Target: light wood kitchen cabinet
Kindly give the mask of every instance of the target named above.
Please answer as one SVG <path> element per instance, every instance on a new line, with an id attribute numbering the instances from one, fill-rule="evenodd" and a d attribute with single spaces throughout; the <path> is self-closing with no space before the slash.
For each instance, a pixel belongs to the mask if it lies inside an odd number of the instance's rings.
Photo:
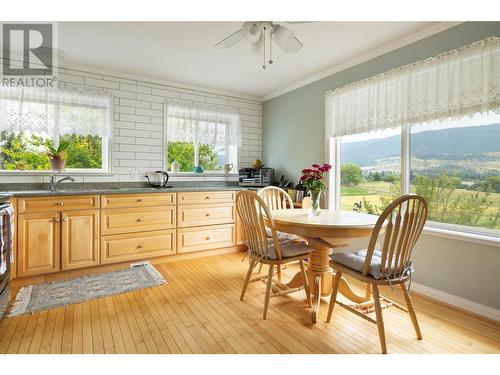
<path id="1" fill-rule="evenodd" d="M 101 208 L 107 208 L 105 209 L 115 208 L 138 207 L 149 207 L 153 206 L 176 205 L 176 193 L 145 193 L 143 194 L 127 194 L 105 195 L 101 195 Z"/>
<path id="2" fill-rule="evenodd" d="M 184 192 L 178 193 L 178 205 L 189 204 L 201 204 L 222 203 L 231 202 L 235 201 L 235 192 L 231 191 L 211 191 L 207 192 Z"/>
<path id="3" fill-rule="evenodd" d="M 235 228 L 234 223 L 229 225 L 217 225 L 204 227 L 184 228 L 178 230 L 178 252 L 183 253 L 204 250 L 222 248 L 234 246 L 236 237 Z"/>
<path id="4" fill-rule="evenodd" d="M 62 270 L 68 270 L 99 265 L 99 248 L 100 244 L 99 227 L 99 210 L 85 210 L 83 211 L 70 211 L 61 213 L 61 266 Z"/>
<path id="5" fill-rule="evenodd" d="M 219 204 L 193 205 L 183 205 L 178 207 L 178 226 L 182 227 L 201 226 L 205 225 L 222 224 L 234 223 L 236 212 L 234 203 L 223 203 Z"/>
<path id="6" fill-rule="evenodd" d="M 175 230 L 157 231 L 125 234 L 106 236 L 101 236 L 101 263 L 104 264 L 128 261 L 160 256 L 172 255 L 176 253 L 176 237 Z"/>
<path id="7" fill-rule="evenodd" d="M 159 230 L 175 228 L 176 218 L 175 219 L 176 206 L 167 206 L 165 207 L 133 208 L 128 208 L 108 210 L 101 211 L 101 234 L 105 235 L 155 230 Z"/>
<path id="8" fill-rule="evenodd" d="M 51 273 L 56 272 L 60 270 L 60 228 L 60 213 L 35 213 L 29 214 L 19 215 L 18 220 L 18 276 L 27 276 Z"/>
<path id="9" fill-rule="evenodd" d="M 82 195 L 80 196 L 59 196 L 39 197 L 19 198 L 18 203 L 18 213 L 47 212 L 73 210 L 77 210 L 94 209 L 99 208 L 99 195 Z"/>
<path id="10" fill-rule="evenodd" d="M 98 266 L 102 264 L 120 263 L 206 250 L 227 249 L 244 242 L 244 238 L 241 225 L 237 217 L 234 191 L 210 191 L 206 192 L 173 192 L 61 196 L 55 195 L 32 197 L 21 197 L 17 199 L 16 232 L 17 256 L 16 263 L 17 277 L 35 276 Z"/>

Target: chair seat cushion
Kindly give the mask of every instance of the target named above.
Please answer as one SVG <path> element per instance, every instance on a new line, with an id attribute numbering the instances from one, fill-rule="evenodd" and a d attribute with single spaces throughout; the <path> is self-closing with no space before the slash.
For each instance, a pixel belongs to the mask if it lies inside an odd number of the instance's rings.
<path id="1" fill-rule="evenodd" d="M 296 235 L 284 232 L 276 231 L 277 236 L 279 241 L 294 240 L 298 241 L 299 239 L 300 241 L 300 237 Z M 265 229 L 266 231 L 266 235 L 268 238 L 272 238 L 272 232 L 270 228 L 266 227 Z"/>
<path id="2" fill-rule="evenodd" d="M 282 258 L 288 258 L 297 256 L 301 255 L 305 255 L 311 252 L 312 250 L 305 241 L 283 240 L 284 241 L 279 241 L 280 245 L 281 252 Z M 268 258 L 273 260 L 277 259 L 276 249 L 275 248 L 274 243 L 272 239 L 268 239 Z"/>
<path id="3" fill-rule="evenodd" d="M 333 262 L 335 262 L 359 272 L 362 273 L 364 265 L 367 252 L 367 249 L 363 249 L 365 250 L 346 252 L 333 254 L 330 256 Z M 369 269 L 368 274 L 372 276 L 376 279 L 380 279 L 382 277 L 381 268 L 381 252 L 375 250 L 372 256 Z"/>

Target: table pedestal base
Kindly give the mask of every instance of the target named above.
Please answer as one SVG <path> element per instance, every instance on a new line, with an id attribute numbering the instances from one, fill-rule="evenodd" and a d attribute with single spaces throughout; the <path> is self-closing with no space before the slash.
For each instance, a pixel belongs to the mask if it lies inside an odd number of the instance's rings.
<path id="1" fill-rule="evenodd" d="M 316 323 L 319 312 L 321 297 L 329 297 L 331 293 L 333 272 L 329 265 L 330 257 L 334 247 L 341 247 L 330 242 L 331 239 L 327 242 L 321 239 L 314 238 L 308 238 L 308 243 L 313 249 L 309 258 L 308 276 L 310 289 L 310 293 L 312 301 L 309 301 L 312 307 L 311 319 L 312 323 Z M 342 277 L 340 281 L 338 292 L 355 303 L 367 302 L 370 298 L 368 293 L 364 296 L 360 296 L 353 291 L 346 280 Z M 302 285 L 302 276 L 299 271 L 287 285 L 290 289 Z"/>

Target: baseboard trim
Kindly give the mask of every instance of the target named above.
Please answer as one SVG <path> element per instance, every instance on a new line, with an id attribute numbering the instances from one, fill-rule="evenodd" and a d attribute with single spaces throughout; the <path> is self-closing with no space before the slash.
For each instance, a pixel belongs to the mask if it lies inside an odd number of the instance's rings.
<path id="1" fill-rule="evenodd" d="M 500 310 L 460 297 L 417 283 L 412 281 L 411 290 L 414 292 L 422 295 L 461 309 L 496 321 L 500 321 Z"/>

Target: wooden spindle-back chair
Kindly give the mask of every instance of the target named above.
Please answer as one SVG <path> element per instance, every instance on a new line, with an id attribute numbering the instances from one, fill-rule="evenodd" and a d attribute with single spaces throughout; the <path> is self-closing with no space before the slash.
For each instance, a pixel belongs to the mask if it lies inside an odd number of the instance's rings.
<path id="1" fill-rule="evenodd" d="M 263 199 L 267 206 L 271 210 L 294 209 L 293 201 L 288 193 L 284 190 L 278 187 L 272 186 L 268 186 L 259 190 L 257 194 Z"/>
<path id="2" fill-rule="evenodd" d="M 303 289 L 305 289 L 308 304 L 310 300 L 309 289 L 303 260 L 312 250 L 304 243 L 285 243 L 279 241 L 273 218 L 269 209 L 263 199 L 258 196 L 255 192 L 249 191 L 239 191 L 236 197 L 237 210 L 242 222 L 247 238 L 248 252 L 250 259 L 250 263 L 241 294 L 240 300 L 243 300 L 246 290 L 252 274 L 253 270 L 257 264 L 265 264 L 269 265 L 269 271 L 267 277 L 261 277 L 257 279 L 267 278 L 267 284 L 264 305 L 263 319 L 266 319 L 267 311 L 273 283 L 277 286 L 273 295 L 276 296 L 293 292 Z M 285 284 L 273 279 L 273 268 L 293 261 L 299 261 L 300 267 L 302 272 L 303 286 L 296 288 L 287 288 Z M 266 218 L 271 232 L 271 239 L 266 233 Z"/>
<path id="3" fill-rule="evenodd" d="M 389 303 L 385 307 L 394 305 L 408 312 L 410 316 L 418 339 L 422 337 L 416 316 L 405 283 L 411 278 L 412 266 L 411 257 L 413 249 L 422 231 L 427 217 L 428 209 L 426 201 L 420 196 L 413 194 L 407 194 L 398 198 L 387 207 L 380 216 L 373 230 L 368 246 L 362 270 L 355 270 L 336 260 L 334 255 L 329 265 L 336 270 L 327 319 L 330 322 L 335 302 L 372 322 L 377 324 L 383 354 L 387 352 L 382 312 L 381 300 Z M 335 300 L 343 272 L 367 284 L 367 302 L 360 308 L 355 309 Z M 408 309 L 380 295 L 378 285 L 396 285 L 400 286 Z M 376 321 L 365 314 L 373 311 L 373 305 L 376 315 Z M 377 246 L 379 241 L 382 245 L 378 253 Z M 369 299 L 373 293 L 373 300 Z"/>
<path id="4" fill-rule="evenodd" d="M 261 189 L 257 192 L 258 196 L 265 202 L 269 210 L 294 209 L 293 201 L 290 196 L 285 190 L 275 186 L 268 186 Z M 281 266 L 277 266 L 278 280 L 281 280 L 282 274 Z M 279 239 L 283 237 L 283 233 L 278 232 Z M 259 273 L 261 272 L 262 264 L 259 267 Z M 268 233 L 267 233 L 269 238 L 269 231 Z"/>

